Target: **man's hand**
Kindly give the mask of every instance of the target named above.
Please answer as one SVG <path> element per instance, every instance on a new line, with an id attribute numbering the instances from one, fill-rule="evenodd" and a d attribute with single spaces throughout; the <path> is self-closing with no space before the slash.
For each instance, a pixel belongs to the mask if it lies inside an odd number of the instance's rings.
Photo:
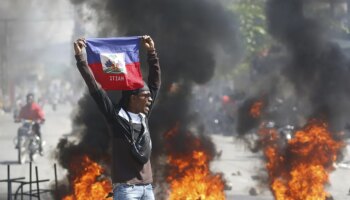
<path id="1" fill-rule="evenodd" d="M 147 51 L 153 51 L 155 50 L 155 46 L 153 41 L 151 37 L 148 35 L 144 35 L 143 37 L 142 35 L 142 40 L 145 47 Z"/>
<path id="2" fill-rule="evenodd" d="M 35 123 L 40 124 L 44 124 L 45 120 L 46 119 L 39 119 L 35 121 L 37 122 Z"/>
<path id="3" fill-rule="evenodd" d="M 82 54 L 82 49 L 86 47 L 86 40 L 83 38 L 79 38 L 75 43 L 74 41 L 74 45 L 75 55 L 79 55 Z"/>

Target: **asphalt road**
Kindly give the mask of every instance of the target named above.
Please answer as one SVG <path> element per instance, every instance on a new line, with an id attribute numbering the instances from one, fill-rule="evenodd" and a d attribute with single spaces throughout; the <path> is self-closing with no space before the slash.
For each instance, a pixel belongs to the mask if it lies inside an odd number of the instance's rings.
<path id="1" fill-rule="evenodd" d="M 228 200 L 232 199 L 239 200 L 272 200 L 273 198 L 267 187 L 257 187 L 257 182 L 252 178 L 257 172 L 263 168 L 263 164 L 260 160 L 261 155 L 257 154 L 253 154 L 246 149 L 243 143 L 230 137 L 219 135 L 213 135 L 213 140 L 216 145 L 218 150 L 222 150 L 222 156 L 211 163 L 211 170 L 219 172 L 223 172 L 226 179 L 232 185 L 232 189 L 225 191 Z M 43 188 L 50 188 L 50 184 L 54 183 L 54 173 L 53 166 L 56 161 L 53 156 L 58 139 L 71 132 L 71 123 L 70 116 L 73 109 L 67 105 L 61 105 L 57 111 L 53 111 L 50 107 L 46 106 L 45 109 L 47 121 L 42 127 L 43 138 L 46 142 L 45 148 L 45 153 L 43 157 L 37 157 L 33 166 L 33 172 L 35 172 L 34 167 L 38 166 L 39 179 L 50 179 L 50 181 L 39 185 Z M 13 143 L 13 139 L 20 124 L 13 123 L 12 114 L 0 114 L 0 179 L 7 179 L 7 165 L 11 164 L 11 178 L 24 177 L 28 180 L 29 174 L 29 164 L 17 164 L 17 153 Z M 350 186 L 350 167 L 348 169 L 347 161 L 350 166 L 350 142 L 348 140 L 347 153 L 344 162 L 330 175 L 330 185 L 326 187 L 336 200 L 350 200 L 348 194 Z M 7 189 L 7 184 L 0 182 L 0 200 L 6 199 Z M 250 196 L 249 193 L 252 187 L 257 188 L 258 196 Z M 58 177 L 64 177 L 65 171 L 58 166 Z M 52 199 L 47 195 L 41 198 L 47 200 Z M 19 184 L 14 184 L 13 193 Z"/>
<path id="2" fill-rule="evenodd" d="M 240 141 L 234 140 L 230 137 L 226 137 L 219 135 L 213 135 L 213 139 L 218 151 L 223 150 L 222 153 L 221 159 L 214 161 L 211 167 L 213 171 L 220 171 L 224 173 L 225 177 L 232 185 L 232 190 L 226 191 L 227 199 L 244 200 L 272 200 L 273 198 L 267 187 L 259 187 L 257 182 L 251 177 L 257 175 L 257 172 L 264 169 L 264 165 L 261 161 L 261 155 L 252 153 L 246 149 L 244 144 Z M 350 200 L 349 192 L 350 186 L 350 139 L 347 143 L 345 158 L 342 163 L 338 164 L 335 171 L 330 174 L 330 183 L 325 189 L 332 195 L 335 200 Z M 249 196 L 249 192 L 254 186 L 259 194 L 256 196 Z M 237 175 L 238 171 L 242 175 Z"/>

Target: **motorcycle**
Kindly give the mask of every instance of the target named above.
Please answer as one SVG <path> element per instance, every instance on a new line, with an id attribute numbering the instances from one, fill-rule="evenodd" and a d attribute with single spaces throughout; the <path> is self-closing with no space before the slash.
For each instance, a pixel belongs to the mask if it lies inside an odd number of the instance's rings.
<path id="1" fill-rule="evenodd" d="M 14 139 L 14 143 L 16 148 L 17 148 L 18 154 L 18 162 L 21 164 L 25 163 L 27 160 L 31 162 L 33 162 L 35 158 L 36 155 L 39 154 L 41 139 L 34 131 L 33 128 L 33 124 L 34 126 L 35 122 L 31 120 L 22 120 L 22 125 L 18 129 L 17 135 Z M 43 143 L 42 146 L 44 145 Z"/>

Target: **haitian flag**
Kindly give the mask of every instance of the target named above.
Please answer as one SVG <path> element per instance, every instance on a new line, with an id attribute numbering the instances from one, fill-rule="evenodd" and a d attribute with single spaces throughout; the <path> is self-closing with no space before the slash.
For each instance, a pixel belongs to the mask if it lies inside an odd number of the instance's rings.
<path id="1" fill-rule="evenodd" d="M 87 46 L 86 49 L 88 65 L 92 71 L 97 82 L 101 84 L 102 88 L 106 90 L 131 90 L 141 88 L 143 87 L 143 81 L 140 67 L 139 52 L 141 36 L 136 36 L 134 37 L 108 38 L 90 38 L 86 39 Z"/>

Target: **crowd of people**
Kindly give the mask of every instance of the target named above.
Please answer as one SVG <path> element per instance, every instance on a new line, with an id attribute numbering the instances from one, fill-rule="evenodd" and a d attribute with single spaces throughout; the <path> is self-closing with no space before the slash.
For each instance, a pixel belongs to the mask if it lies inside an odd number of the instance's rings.
<path id="1" fill-rule="evenodd" d="M 234 88 L 234 84 L 232 81 L 222 80 L 214 80 L 204 86 L 195 86 L 193 90 L 193 98 L 191 102 L 192 107 L 199 118 L 199 121 L 203 123 L 206 133 L 213 134 L 233 135 L 235 132 L 235 122 L 238 108 L 245 98 L 244 92 L 235 90 Z"/>
<path id="2" fill-rule="evenodd" d="M 11 92 L 7 92 L 12 95 L 7 94 L 1 95 L 0 93 L 0 114 L 13 113 L 14 117 L 18 114 L 19 110 L 25 103 L 27 94 L 31 93 L 35 95 L 35 99 L 40 106 L 44 108 L 46 106 L 51 106 L 54 111 L 61 104 L 69 104 L 74 105 L 79 99 L 83 92 L 83 87 L 78 88 L 74 88 L 70 82 L 59 79 L 54 79 L 50 81 L 43 83 L 39 81 L 32 81 L 29 83 L 21 84 L 14 86 Z"/>

